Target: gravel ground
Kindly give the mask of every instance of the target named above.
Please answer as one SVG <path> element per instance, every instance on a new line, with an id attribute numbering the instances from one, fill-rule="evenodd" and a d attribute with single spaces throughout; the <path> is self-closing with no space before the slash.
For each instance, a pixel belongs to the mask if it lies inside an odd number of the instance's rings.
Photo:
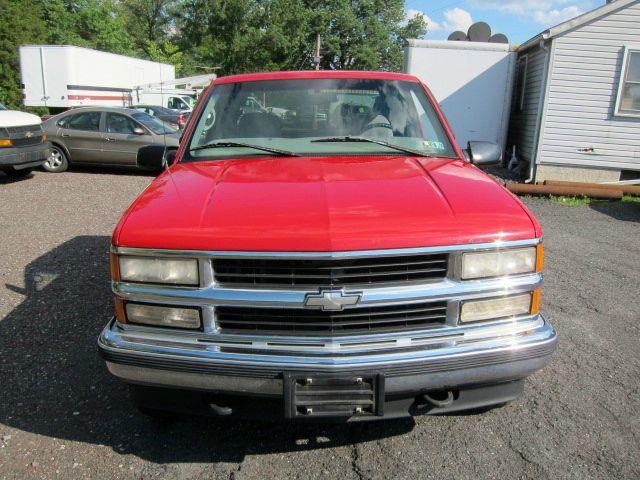
<path id="1" fill-rule="evenodd" d="M 640 331 L 640 204 L 601 203 L 573 208 L 538 199 L 525 200 L 544 227 L 547 258 L 543 308 L 560 333 L 560 345 L 551 365 L 528 380 L 525 397 L 502 408 L 478 415 L 454 415 L 350 426 L 325 426 L 227 422 L 181 416 L 168 423 L 157 423 L 137 413 L 128 402 L 126 387 L 110 376 L 97 355 L 96 336 L 112 314 L 107 257 L 110 234 L 123 210 L 153 178 L 128 172 L 83 170 L 57 174 L 38 172 L 28 179 L 13 182 L 0 173 L 0 278 L 0 478 L 229 478 L 233 479 L 292 478 L 457 478 L 640 478 Z"/>

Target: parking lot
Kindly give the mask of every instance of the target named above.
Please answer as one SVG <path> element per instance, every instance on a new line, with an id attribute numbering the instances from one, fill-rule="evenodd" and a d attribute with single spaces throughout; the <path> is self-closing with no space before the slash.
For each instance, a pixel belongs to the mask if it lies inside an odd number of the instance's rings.
<path id="1" fill-rule="evenodd" d="M 142 416 L 128 403 L 127 388 L 109 375 L 97 353 L 96 337 L 112 313 L 108 261 L 110 235 L 123 210 L 153 178 L 147 175 L 109 170 L 73 170 L 59 175 L 36 171 L 32 177 L 15 182 L 0 174 L 0 260 L 0 478 L 225 478 L 236 479 L 283 478 L 361 479 L 374 478 L 640 478 L 640 203 L 600 203 L 572 208 L 544 199 L 525 199 L 544 228 L 546 253 L 543 311 L 559 331 L 560 346 L 551 365 L 528 380 L 524 399 L 480 415 L 454 415 L 358 425 L 301 425 L 221 421 L 184 416 L 160 423 Z"/>

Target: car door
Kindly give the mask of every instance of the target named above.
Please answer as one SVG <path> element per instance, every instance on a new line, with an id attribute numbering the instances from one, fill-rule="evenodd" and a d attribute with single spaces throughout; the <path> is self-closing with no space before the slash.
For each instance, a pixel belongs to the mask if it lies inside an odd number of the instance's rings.
<path id="1" fill-rule="evenodd" d="M 110 112 L 106 112 L 103 126 L 104 130 L 104 136 L 103 149 L 105 156 L 105 163 L 117 165 L 122 165 L 135 166 L 137 163 L 137 155 L 140 147 L 154 143 L 154 138 L 148 130 L 129 116 L 121 113 Z"/>
<path id="2" fill-rule="evenodd" d="M 72 163 L 100 163 L 102 152 L 102 134 L 100 131 L 101 111 L 82 111 L 65 117 L 57 122 L 59 139 L 66 148 L 69 154 L 69 158 Z"/>

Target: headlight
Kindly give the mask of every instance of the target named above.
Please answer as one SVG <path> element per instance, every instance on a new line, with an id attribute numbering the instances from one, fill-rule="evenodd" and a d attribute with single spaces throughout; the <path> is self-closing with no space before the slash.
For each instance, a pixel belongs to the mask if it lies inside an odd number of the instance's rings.
<path id="1" fill-rule="evenodd" d="M 537 309 L 537 305 L 533 305 L 531 293 L 486 300 L 479 300 L 465 301 L 462 305 L 460 313 L 460 322 L 465 323 L 482 321 L 503 319 L 520 315 L 526 315 L 534 313 L 533 308 Z"/>
<path id="2" fill-rule="evenodd" d="M 128 256 L 119 256 L 119 276 L 122 281 L 145 283 L 155 283 L 176 285 L 195 286 L 199 285 L 198 264 L 197 259 L 167 258 L 141 257 Z"/>
<path id="3" fill-rule="evenodd" d="M 539 248 L 533 246 L 531 247 L 489 251 L 464 253 L 462 256 L 462 266 L 461 279 L 474 279 L 490 277 L 496 277 L 517 274 L 532 273 L 537 270 L 537 250 L 542 256 L 542 247 L 540 244 Z"/>
<path id="4" fill-rule="evenodd" d="M 178 328 L 197 329 L 201 327 L 200 311 L 198 309 L 147 305 L 143 304 L 126 303 L 126 311 L 127 321 L 131 323 L 135 323 L 158 326 Z"/>

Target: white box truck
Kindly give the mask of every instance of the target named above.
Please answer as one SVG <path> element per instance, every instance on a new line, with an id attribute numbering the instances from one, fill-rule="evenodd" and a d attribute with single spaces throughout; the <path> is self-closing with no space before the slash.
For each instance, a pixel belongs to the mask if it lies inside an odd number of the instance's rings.
<path id="1" fill-rule="evenodd" d="M 216 78 L 216 74 L 202 74 L 193 76 L 186 77 L 158 82 L 154 82 L 143 85 L 138 85 L 133 88 L 131 95 L 131 100 L 133 104 L 158 105 L 185 113 L 191 112 L 195 105 L 195 100 L 210 83 Z"/>
<path id="2" fill-rule="evenodd" d="M 173 65 L 139 59 L 85 48 L 65 45 L 29 45 L 20 47 L 20 62 L 25 106 L 40 106 L 65 109 L 72 107 L 89 105 L 98 106 L 125 106 L 131 104 L 133 89 L 137 86 L 157 82 L 171 81 L 175 79 L 175 69 Z"/>
<path id="3" fill-rule="evenodd" d="M 516 48 L 506 44 L 459 41 L 408 40 L 404 52 L 404 71 L 419 78 L 429 86 L 447 118 L 460 146 L 465 149 L 469 141 L 488 141 L 498 143 L 505 153 L 513 89 L 516 58 Z"/>

